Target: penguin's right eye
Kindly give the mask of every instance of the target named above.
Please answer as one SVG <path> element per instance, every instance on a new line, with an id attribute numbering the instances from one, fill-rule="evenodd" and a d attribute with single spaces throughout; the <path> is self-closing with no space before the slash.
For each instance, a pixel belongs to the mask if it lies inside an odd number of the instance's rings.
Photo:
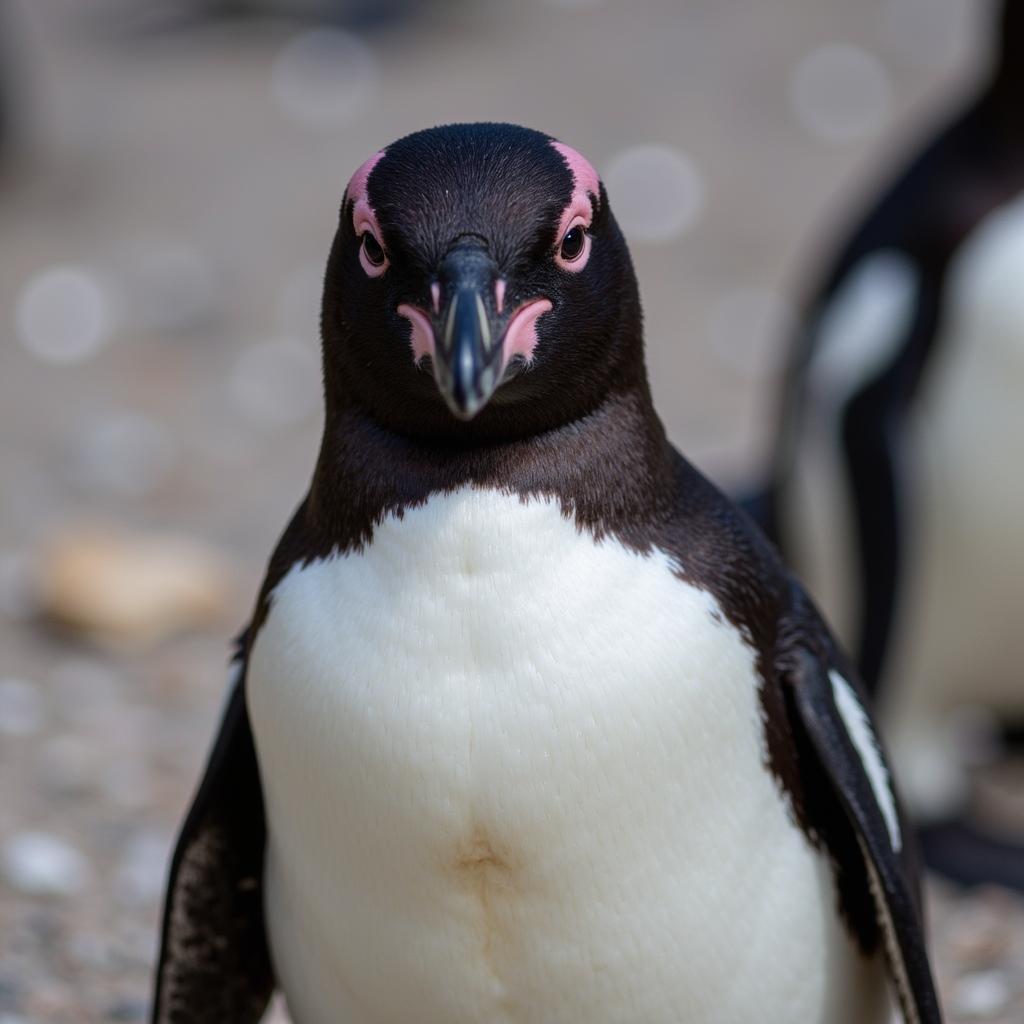
<path id="1" fill-rule="evenodd" d="M 365 255 L 367 261 L 374 267 L 383 267 L 386 260 L 385 252 L 380 244 L 371 232 L 367 231 L 362 236 L 362 250 Z"/>

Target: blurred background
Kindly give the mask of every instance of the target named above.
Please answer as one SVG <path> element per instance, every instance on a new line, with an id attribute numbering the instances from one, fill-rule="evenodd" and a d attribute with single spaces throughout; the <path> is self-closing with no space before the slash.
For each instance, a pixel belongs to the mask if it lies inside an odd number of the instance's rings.
<path id="1" fill-rule="evenodd" d="M 509 120 L 540 128 L 579 148 L 598 166 L 635 257 L 645 303 L 649 359 L 656 400 L 675 443 L 726 487 L 750 475 L 767 451 L 778 374 L 802 276 L 892 156 L 907 150 L 987 64 L 990 4 L 971 0 L 429 0 L 0 0 L 0 1024 L 144 1020 L 167 856 L 215 725 L 229 637 L 246 621 L 267 555 L 311 475 L 321 427 L 317 315 L 322 272 L 345 182 L 362 159 L 416 128 L 456 120 Z M 931 915 L 939 973 L 952 1022 L 1024 1020 L 1024 904 L 995 889 L 962 894 L 934 883 Z"/>

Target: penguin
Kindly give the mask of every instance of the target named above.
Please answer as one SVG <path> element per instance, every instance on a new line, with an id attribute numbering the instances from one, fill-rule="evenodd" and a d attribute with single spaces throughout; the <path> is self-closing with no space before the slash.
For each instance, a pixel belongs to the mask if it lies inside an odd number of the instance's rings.
<path id="1" fill-rule="evenodd" d="M 250 623 L 236 648 L 228 709 L 171 862 L 152 1020 L 157 1024 L 251 1024 L 278 987 L 296 1024 L 487 1021 L 889 1024 L 893 992 L 907 1023 L 941 1022 L 925 944 L 915 848 L 858 677 L 811 603 L 756 527 L 671 447 L 653 408 L 644 364 L 640 301 L 629 253 L 596 170 L 579 152 L 538 131 L 498 123 L 425 129 L 389 145 L 360 166 L 346 188 L 325 275 L 322 311 L 325 430 L 311 485 L 274 552 Z"/>
<path id="2" fill-rule="evenodd" d="M 821 279 L 811 285 L 792 341 L 768 483 L 749 508 L 800 574 L 844 644 L 854 652 L 861 677 L 877 699 L 909 805 L 923 826 L 923 852 L 933 867 L 961 883 L 997 882 L 1024 890 L 1024 844 L 967 817 L 969 781 L 956 736 L 957 710 L 977 707 L 1010 725 L 1024 723 L 1024 684 L 1016 642 L 1024 620 L 1024 476 L 1017 469 L 1024 416 L 1024 127 L 1018 114 L 1024 97 L 1024 5 L 1007 0 L 1000 8 L 996 67 L 975 95 L 897 170 L 843 240 Z"/>

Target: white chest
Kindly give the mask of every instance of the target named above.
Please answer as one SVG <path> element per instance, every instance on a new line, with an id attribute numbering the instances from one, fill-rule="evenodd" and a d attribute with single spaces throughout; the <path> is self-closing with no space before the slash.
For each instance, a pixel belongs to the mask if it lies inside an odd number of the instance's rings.
<path id="1" fill-rule="evenodd" d="M 297 1024 L 515 1021 L 870 1022 L 880 1019 L 878 981 L 853 953 L 835 919 L 830 870 L 790 824 L 782 797 L 764 766 L 753 652 L 719 614 L 711 596 L 679 581 L 662 552 L 645 557 L 578 532 L 553 504 L 467 489 L 382 523 L 365 551 L 294 569 L 280 582 L 251 656 L 247 689 L 269 812 L 268 919 L 276 967 Z"/>

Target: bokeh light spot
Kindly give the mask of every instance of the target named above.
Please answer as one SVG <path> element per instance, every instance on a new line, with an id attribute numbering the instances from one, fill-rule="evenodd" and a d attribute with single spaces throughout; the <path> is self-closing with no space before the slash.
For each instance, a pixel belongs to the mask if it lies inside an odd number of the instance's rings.
<path id="1" fill-rule="evenodd" d="M 892 100 L 892 87 L 889 76 L 878 58 L 861 48 L 851 45 L 835 44 L 821 47 L 812 51 L 796 65 L 790 83 L 790 99 L 799 123 L 813 136 L 830 143 L 850 143 L 866 137 L 880 130 L 888 116 Z"/>
<path id="2" fill-rule="evenodd" d="M 290 339 L 283 339 L 254 344 L 240 355 L 231 371 L 228 382 L 229 395 L 236 410 L 249 419 L 272 427 L 291 425 L 303 420 L 315 410 L 320 400 L 320 364 L 313 347 Z"/>
<path id="3" fill-rule="evenodd" d="M 370 48 L 354 35 L 337 28 L 322 27 L 302 32 L 285 44 L 274 61 L 272 72 L 272 93 L 280 109 L 290 120 L 318 130 L 332 130 L 345 123 L 366 107 L 376 87 L 379 76 L 378 61 Z"/>
<path id="4" fill-rule="evenodd" d="M 112 317 L 109 299 L 97 276 L 84 267 L 57 264 L 32 277 L 19 296 L 16 309 L 16 327 L 19 340 L 25 349 L 40 360 L 57 365 L 67 365 L 80 363 L 94 356 L 109 339 Z"/>
<path id="5" fill-rule="evenodd" d="M 688 155 L 667 145 L 645 144 L 631 147 L 616 154 L 609 163 L 604 178 L 610 201 L 623 231 L 631 241 L 663 243 L 673 240 L 693 227 L 699 219 L 704 203 L 704 184 L 697 166 Z"/>

